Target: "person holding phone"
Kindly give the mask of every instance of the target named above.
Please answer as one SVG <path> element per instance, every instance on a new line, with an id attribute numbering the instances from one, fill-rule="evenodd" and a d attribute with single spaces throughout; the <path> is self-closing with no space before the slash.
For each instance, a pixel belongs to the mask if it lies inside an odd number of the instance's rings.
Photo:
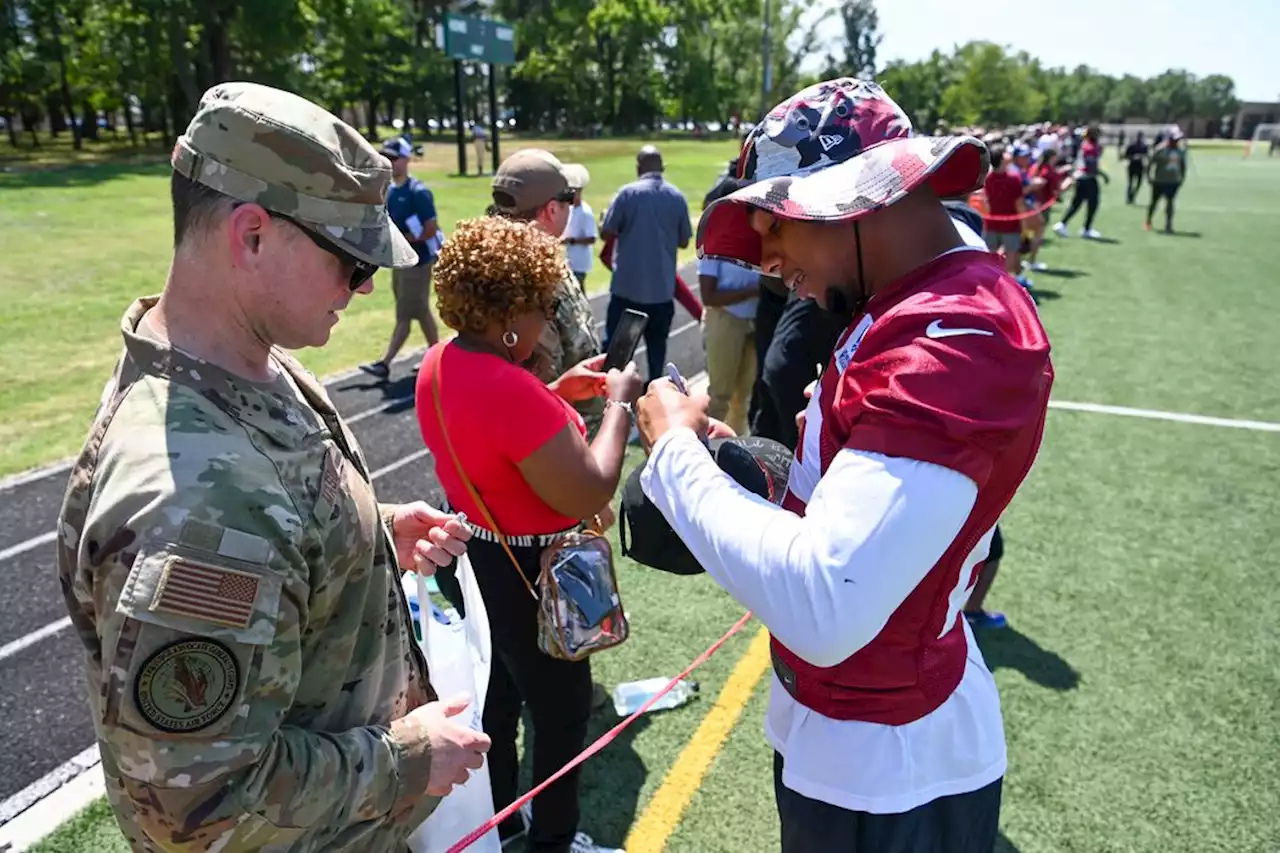
<path id="1" fill-rule="evenodd" d="M 620 480 L 626 443 L 632 424 L 631 407 L 643 386 L 634 362 L 603 373 L 604 353 L 584 360 L 547 384 L 527 366 L 555 302 L 565 266 L 560 242 L 535 224 L 497 216 L 462 221 L 436 263 L 437 308 L 442 319 L 458 336 L 427 351 L 417 380 L 417 411 L 422 437 L 436 460 L 436 471 L 451 510 L 465 512 L 473 529 L 468 551 L 488 614 L 494 652 L 482 727 L 492 740 L 489 758 L 495 806 L 501 809 L 516 799 L 519 765 L 515 738 L 523 706 L 528 706 L 533 722 L 533 784 L 539 784 L 584 749 L 592 703 L 591 662 L 555 659 L 538 649 L 537 604 L 504 551 L 495 532 L 476 522 L 484 517 L 464 484 L 464 474 L 486 505 L 531 586 L 538 582 L 541 551 L 559 534 L 606 510 Z M 534 799 L 528 841 L 530 850 L 588 853 L 605 850 L 579 831 L 578 773 L 575 769 Z M 584 421 L 573 403 L 604 396 L 605 412 L 595 439 L 588 445 Z M 442 592 L 463 613 L 463 605 L 449 566 L 437 572 Z M 505 843 L 526 830 L 518 814 L 498 829 Z M 444 424 L 437 416 L 433 395 L 437 374 Z M 458 461 L 456 467 L 446 441 L 445 429 Z"/>

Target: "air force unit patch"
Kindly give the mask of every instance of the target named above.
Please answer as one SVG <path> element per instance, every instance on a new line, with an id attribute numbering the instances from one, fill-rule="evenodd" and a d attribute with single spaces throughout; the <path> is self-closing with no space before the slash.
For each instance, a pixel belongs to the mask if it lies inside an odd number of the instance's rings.
<path id="1" fill-rule="evenodd" d="M 161 731 L 172 733 L 189 733 L 208 727 L 222 717 L 232 705 L 239 687 L 239 666 L 235 657 L 225 645 L 214 640 L 193 638 L 176 641 L 159 649 L 143 664 L 134 682 L 134 699 L 139 712 L 146 721 Z"/>

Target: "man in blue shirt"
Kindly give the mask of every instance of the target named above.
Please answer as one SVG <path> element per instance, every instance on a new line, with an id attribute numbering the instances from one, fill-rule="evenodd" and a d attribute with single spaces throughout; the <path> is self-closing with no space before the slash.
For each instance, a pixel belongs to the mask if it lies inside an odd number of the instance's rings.
<path id="1" fill-rule="evenodd" d="M 621 188 L 606 214 L 601 230 L 604 241 L 616 237 L 611 286 L 611 297 L 607 312 L 605 349 L 625 310 L 631 308 L 650 315 L 645 332 L 649 380 L 663 376 L 667 342 L 674 313 L 674 295 L 678 250 L 687 247 L 692 236 L 687 201 L 679 189 L 664 180 L 662 156 L 656 147 L 645 145 L 637 155 L 638 180 Z"/>
<path id="2" fill-rule="evenodd" d="M 443 235 L 438 229 L 433 194 L 422 181 L 409 175 L 409 163 L 412 152 L 410 144 L 401 137 L 386 140 L 380 152 L 392 162 L 392 184 L 385 202 L 389 216 L 417 252 L 420 262 L 414 267 L 392 270 L 392 286 L 396 309 L 396 321 L 386 352 L 380 361 L 360 366 L 367 373 L 386 380 L 390 374 L 390 365 L 408 338 L 412 321 L 417 321 L 429 345 L 435 344 L 440 336 L 430 308 L 429 297 L 433 265 L 443 242 Z"/>

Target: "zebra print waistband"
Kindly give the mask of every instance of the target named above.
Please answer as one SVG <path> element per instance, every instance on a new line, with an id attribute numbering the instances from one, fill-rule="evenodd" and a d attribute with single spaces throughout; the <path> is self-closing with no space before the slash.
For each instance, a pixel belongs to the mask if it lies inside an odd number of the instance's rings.
<path id="1" fill-rule="evenodd" d="M 567 532 L 580 529 L 581 525 L 577 525 L 556 533 L 544 534 L 505 535 L 507 543 L 512 546 L 531 547 L 545 547 Z M 472 532 L 473 538 L 499 545 L 500 540 L 497 534 L 477 524 L 475 520 L 468 516 L 467 522 Z M 450 513 L 456 512 L 447 501 L 442 508 L 443 512 Z"/>

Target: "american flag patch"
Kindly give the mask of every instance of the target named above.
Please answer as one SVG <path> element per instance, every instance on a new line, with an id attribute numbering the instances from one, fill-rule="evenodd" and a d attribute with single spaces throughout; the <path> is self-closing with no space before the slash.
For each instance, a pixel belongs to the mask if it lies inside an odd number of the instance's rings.
<path id="1" fill-rule="evenodd" d="M 194 619 L 240 628 L 248 627 L 252 617 L 261 579 L 250 573 L 222 567 L 198 563 L 178 557 L 170 557 L 166 562 L 159 584 L 150 606 L 151 611 L 164 611 Z"/>

